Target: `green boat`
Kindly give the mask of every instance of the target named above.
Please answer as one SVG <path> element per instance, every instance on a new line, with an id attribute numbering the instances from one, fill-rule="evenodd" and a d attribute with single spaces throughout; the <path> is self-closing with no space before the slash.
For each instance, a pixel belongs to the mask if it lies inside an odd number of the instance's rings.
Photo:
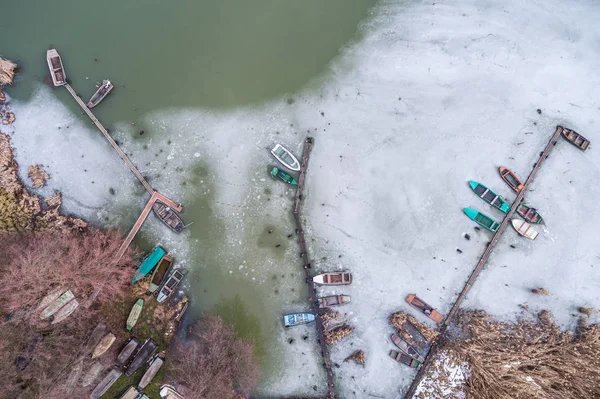
<path id="1" fill-rule="evenodd" d="M 474 181 L 470 181 L 469 184 L 475 193 L 482 199 L 494 207 L 505 213 L 508 213 L 510 209 L 510 205 L 503 199 L 498 195 L 483 185 L 479 183 Z"/>
<path id="2" fill-rule="evenodd" d="M 281 170 L 276 167 L 274 167 L 271 172 L 272 177 L 276 177 L 289 184 L 293 185 L 297 185 L 298 183 L 292 176 L 284 171 Z"/>
<path id="3" fill-rule="evenodd" d="M 472 208 L 464 208 L 464 213 L 471 219 L 489 231 L 496 232 L 500 224 L 492 219 L 486 215 Z"/>
<path id="4" fill-rule="evenodd" d="M 132 308 L 128 318 L 127 320 L 126 329 L 129 331 L 131 331 L 137 322 L 141 313 L 142 309 L 143 309 L 144 301 L 143 299 L 138 299 Z"/>
<path id="5" fill-rule="evenodd" d="M 137 270 L 132 280 L 132 284 L 136 283 L 139 280 L 143 278 L 156 266 L 166 253 L 165 250 L 158 246 L 157 246 L 150 255 L 147 256 Z"/>

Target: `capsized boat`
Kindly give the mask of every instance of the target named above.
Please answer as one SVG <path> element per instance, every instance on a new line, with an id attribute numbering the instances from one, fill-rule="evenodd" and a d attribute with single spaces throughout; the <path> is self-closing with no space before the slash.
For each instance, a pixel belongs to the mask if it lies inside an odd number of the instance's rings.
<path id="1" fill-rule="evenodd" d="M 291 175 L 284 171 L 276 167 L 274 167 L 271 172 L 272 177 L 274 178 L 278 178 L 287 183 L 293 185 L 297 185 L 298 183 Z"/>
<path id="2" fill-rule="evenodd" d="M 588 147 L 591 142 L 581 135 L 574 131 L 566 128 L 562 128 L 562 136 L 569 142 L 584 152 Z"/>
<path id="3" fill-rule="evenodd" d="M 317 275 L 313 277 L 313 282 L 318 284 L 327 285 L 346 285 L 351 284 L 352 280 L 352 275 L 347 272 L 332 272 L 328 273 L 325 273 Z"/>
<path id="4" fill-rule="evenodd" d="M 69 394 L 72 392 L 73 388 L 79 379 L 82 373 L 83 369 L 83 359 L 80 359 L 80 360 L 76 362 L 74 366 L 72 367 L 65 384 L 67 388 L 67 393 Z"/>
<path id="5" fill-rule="evenodd" d="M 153 269 L 166 253 L 165 250 L 158 246 L 144 259 L 144 260 L 137 270 L 136 273 L 132 279 L 132 284 L 136 283 L 139 280 L 143 278 Z"/>
<path id="6" fill-rule="evenodd" d="M 104 335 L 106 331 L 106 325 L 102 323 L 99 323 L 92 332 L 89 337 L 84 347 L 83 351 L 82 351 L 84 355 L 88 355 L 96 346 Z"/>
<path id="7" fill-rule="evenodd" d="M 92 359 L 96 358 L 104 354 L 112 345 L 116 339 L 115 335 L 111 333 L 108 333 L 103 337 L 95 348 L 92 354 Z"/>
<path id="8" fill-rule="evenodd" d="M 300 171 L 300 164 L 295 156 L 287 149 L 280 144 L 276 144 L 274 148 L 271 150 L 271 154 L 285 167 L 292 171 Z"/>
<path id="9" fill-rule="evenodd" d="M 140 392 L 136 387 L 132 386 L 130 386 L 127 390 L 119 399 L 138 399 Z"/>
<path id="10" fill-rule="evenodd" d="M 172 385 L 165 384 L 161 386 L 160 391 L 159 393 L 162 399 L 184 399 L 175 389 Z"/>
<path id="11" fill-rule="evenodd" d="M 326 307 L 342 305 L 350 302 L 352 298 L 348 295 L 333 295 L 331 296 L 322 297 L 318 298 L 318 304 L 319 308 L 326 308 Z"/>
<path id="12" fill-rule="evenodd" d="M 117 366 L 126 365 L 128 361 L 131 357 L 140 344 L 140 341 L 136 338 L 132 336 L 127 342 L 117 357 L 116 364 Z"/>
<path id="13" fill-rule="evenodd" d="M 154 269 L 148 291 L 153 293 L 159 288 L 165 277 L 169 271 L 173 261 L 173 258 L 167 255 L 164 255 L 157 267 Z"/>
<path id="14" fill-rule="evenodd" d="M 103 80 L 103 82 L 90 99 L 87 104 L 87 107 L 91 109 L 97 105 L 111 92 L 114 87 L 112 83 L 108 80 Z"/>
<path id="15" fill-rule="evenodd" d="M 55 314 L 61 308 L 74 298 L 74 294 L 69 290 L 68 290 L 62 294 L 43 310 L 40 315 L 40 319 L 44 320 Z"/>
<path id="16" fill-rule="evenodd" d="M 406 298 L 406 302 L 418 309 L 424 314 L 437 323 L 441 323 L 443 319 L 443 315 L 439 313 L 439 312 L 419 298 L 414 294 L 409 294 Z"/>
<path id="17" fill-rule="evenodd" d="M 62 60 L 56 49 L 52 48 L 47 51 L 47 61 L 53 83 L 55 87 L 62 86 L 66 84 L 66 74 L 63 67 Z"/>
<path id="18" fill-rule="evenodd" d="M 159 346 L 150 339 L 147 339 L 128 366 L 125 375 L 129 376 L 133 375 L 153 354 L 156 349 Z"/>
<path id="19" fill-rule="evenodd" d="M 100 362 L 96 361 L 95 361 L 84 375 L 81 381 L 81 385 L 82 387 L 86 387 L 92 384 L 101 374 L 104 369 L 104 367 Z"/>
<path id="20" fill-rule="evenodd" d="M 174 232 L 179 233 L 183 230 L 184 224 L 181 218 L 173 209 L 162 202 L 157 200 L 154 204 L 152 208 L 153 211 L 159 218 L 165 224 Z"/>
<path id="21" fill-rule="evenodd" d="M 396 334 L 392 334 L 391 339 L 398 348 L 403 352 L 419 362 L 422 363 L 424 362 L 424 357 L 418 353 L 416 349 L 411 345 L 410 345 L 408 341 L 401 337 Z"/>
<path id="22" fill-rule="evenodd" d="M 470 181 L 469 184 L 473 191 L 482 199 L 494 207 L 505 213 L 507 213 L 510 209 L 510 205 L 503 199 L 498 195 L 483 185 L 479 183 L 474 181 Z"/>
<path id="23" fill-rule="evenodd" d="M 512 225 L 515 230 L 521 235 L 529 239 L 534 240 L 538 237 L 539 233 L 528 223 L 522 220 L 516 218 L 511 220 Z"/>
<path id="24" fill-rule="evenodd" d="M 389 356 L 393 359 L 402 364 L 404 364 L 412 368 L 419 369 L 422 367 L 421 363 L 408 355 L 402 352 L 391 350 Z"/>
<path id="25" fill-rule="evenodd" d="M 60 297 L 61 294 L 65 292 L 63 288 L 59 286 L 49 291 L 46 295 L 40 302 L 40 303 L 37 308 L 37 311 L 40 311 L 45 308 L 53 302 Z"/>
<path id="26" fill-rule="evenodd" d="M 147 386 L 149 385 L 152 380 L 158 372 L 162 366 L 164 362 L 160 357 L 155 357 L 151 362 L 149 367 L 144 374 L 139 383 L 138 387 L 143 390 Z"/>
<path id="27" fill-rule="evenodd" d="M 157 298 L 157 302 L 162 302 L 166 300 L 175 290 L 179 283 L 184 277 L 186 275 L 179 270 L 173 270 L 169 277 L 168 277 L 158 293 Z"/>
<path id="28" fill-rule="evenodd" d="M 528 222 L 534 224 L 545 224 L 541 216 L 536 209 L 523 204 L 520 204 L 517 208 L 516 212 L 524 219 Z"/>
<path id="29" fill-rule="evenodd" d="M 131 331 L 137 322 L 142 311 L 144 303 L 144 299 L 138 299 L 131 309 L 129 316 L 126 323 L 126 330 Z"/>
<path id="30" fill-rule="evenodd" d="M 78 301 L 76 299 L 72 299 L 72 300 L 62 307 L 59 311 L 55 313 L 51 324 L 55 324 L 59 323 L 64 320 L 68 317 L 76 310 L 79 305 Z"/>
<path id="31" fill-rule="evenodd" d="M 300 325 L 307 324 L 315 320 L 315 316 L 310 313 L 299 313 L 293 314 L 284 315 L 284 325 L 287 327 Z"/>
<path id="32" fill-rule="evenodd" d="M 115 368 L 108 373 L 105 377 L 96 387 L 92 392 L 90 396 L 91 399 L 99 399 L 118 379 L 122 374 L 121 370 Z"/>
<path id="33" fill-rule="evenodd" d="M 464 212 L 467 216 L 480 225 L 489 231 L 496 232 L 500 224 L 492 219 L 486 215 L 472 208 L 464 208 Z"/>
<path id="34" fill-rule="evenodd" d="M 524 187 L 523 183 L 522 183 L 512 171 L 505 167 L 501 166 L 500 165 L 499 170 L 500 175 L 505 182 L 516 192 L 517 192 L 521 191 Z"/>

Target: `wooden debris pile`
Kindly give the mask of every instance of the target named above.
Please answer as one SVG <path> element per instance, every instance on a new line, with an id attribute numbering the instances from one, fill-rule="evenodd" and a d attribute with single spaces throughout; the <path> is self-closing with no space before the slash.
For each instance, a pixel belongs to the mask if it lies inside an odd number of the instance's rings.
<path id="1" fill-rule="evenodd" d="M 346 358 L 345 357 L 344 362 L 354 361 L 356 363 L 363 366 L 365 365 L 366 359 L 365 355 L 363 350 L 358 350 Z"/>
<path id="2" fill-rule="evenodd" d="M 439 333 L 425 324 L 419 321 L 413 316 L 409 314 L 402 312 L 397 312 L 392 314 L 390 318 L 390 322 L 398 331 L 402 330 L 402 325 L 407 321 L 414 325 L 419 331 L 427 341 L 432 342 L 437 336 Z"/>
<path id="3" fill-rule="evenodd" d="M 47 172 L 43 169 L 43 165 L 39 164 L 37 165 L 30 165 L 28 168 L 28 175 L 32 182 L 33 187 L 37 189 L 45 186 L 47 181 L 50 177 Z"/>
<path id="4" fill-rule="evenodd" d="M 347 325 L 347 321 L 339 312 L 330 310 L 328 312 L 320 314 L 319 317 L 320 317 L 325 331 L 324 330 L 325 341 L 327 345 L 333 345 L 335 344 L 345 337 L 351 334 L 355 330 Z"/>

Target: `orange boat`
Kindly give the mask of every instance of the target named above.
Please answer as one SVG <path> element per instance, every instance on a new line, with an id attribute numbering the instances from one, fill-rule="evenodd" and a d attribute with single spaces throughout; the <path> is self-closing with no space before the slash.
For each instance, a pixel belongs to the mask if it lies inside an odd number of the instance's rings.
<path id="1" fill-rule="evenodd" d="M 439 313 L 439 312 L 419 298 L 414 294 L 409 294 L 406 298 L 406 300 L 409 304 L 418 309 L 424 314 L 437 323 L 441 323 L 443 319 L 443 315 Z"/>
<path id="2" fill-rule="evenodd" d="M 513 172 L 507 168 L 500 166 L 499 168 L 499 172 L 502 178 L 514 191 L 518 193 L 522 190 L 524 186 L 521 182 Z"/>

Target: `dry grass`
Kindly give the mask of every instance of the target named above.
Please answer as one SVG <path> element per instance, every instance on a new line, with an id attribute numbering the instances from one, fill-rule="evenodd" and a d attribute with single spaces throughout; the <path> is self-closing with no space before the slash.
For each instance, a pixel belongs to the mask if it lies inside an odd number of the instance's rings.
<path id="1" fill-rule="evenodd" d="M 325 341 L 327 345 L 333 345 L 337 343 L 344 338 L 352 333 L 354 329 L 348 326 L 344 326 L 333 329 L 325 331 L 324 336 L 325 334 Z"/>
<path id="2" fill-rule="evenodd" d="M 366 358 L 363 350 L 358 350 L 346 358 L 345 357 L 344 362 L 354 361 L 356 363 L 360 365 L 364 365 L 366 361 Z"/>
<path id="3" fill-rule="evenodd" d="M 598 313 L 598 311 L 593 308 L 587 307 L 579 307 L 578 310 L 578 312 L 587 316 L 590 316 L 595 313 Z"/>
<path id="4" fill-rule="evenodd" d="M 544 296 L 548 296 L 549 294 L 549 293 L 546 289 L 542 288 L 536 288 L 538 289 L 533 289 L 530 291 L 534 294 Z"/>
<path id="5" fill-rule="evenodd" d="M 14 77 L 15 77 L 18 66 L 17 64 L 9 60 L 0 57 L 0 85 L 12 85 L 14 81 Z"/>
<path id="6" fill-rule="evenodd" d="M 47 181 L 50 177 L 47 172 L 43 169 L 43 165 L 38 164 L 36 165 L 30 165 L 28 168 L 28 175 L 32 182 L 33 187 L 37 189 L 45 186 Z"/>
<path id="7" fill-rule="evenodd" d="M 402 325 L 407 321 L 414 325 L 417 329 L 423 336 L 428 342 L 432 342 L 437 336 L 439 333 L 425 324 L 420 322 L 413 316 L 409 314 L 402 312 L 397 312 L 392 314 L 390 318 L 390 323 L 400 331 L 402 329 Z"/>

